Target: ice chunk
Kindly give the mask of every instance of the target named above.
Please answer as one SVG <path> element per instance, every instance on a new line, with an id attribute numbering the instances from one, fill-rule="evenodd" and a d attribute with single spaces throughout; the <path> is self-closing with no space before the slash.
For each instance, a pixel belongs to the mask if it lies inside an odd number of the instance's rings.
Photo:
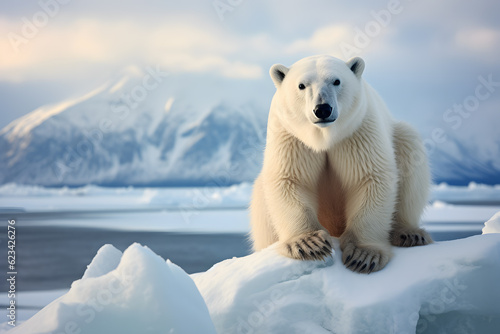
<path id="1" fill-rule="evenodd" d="M 496 333 L 500 325 L 500 261 L 500 235 L 481 235 L 466 239 L 437 243 L 421 247 L 394 249 L 395 254 L 391 262 L 382 271 L 366 275 L 354 273 L 345 268 L 341 262 L 341 253 L 337 252 L 333 262 L 306 262 L 287 259 L 278 255 L 272 247 L 243 258 L 228 260 L 218 264 L 205 273 L 192 276 L 206 301 L 218 333 L 442 333 L 458 333 L 464 330 L 471 333 Z"/>
<path id="2" fill-rule="evenodd" d="M 500 233 L 500 212 L 497 212 L 495 215 L 486 222 L 482 231 L 483 234 L 494 233 Z"/>
<path id="3" fill-rule="evenodd" d="M 91 263 L 87 268 L 82 278 L 83 279 L 102 276 L 115 269 L 118 265 L 122 256 L 122 252 L 117 249 L 113 246 L 108 243 L 100 248 Z"/>
<path id="4" fill-rule="evenodd" d="M 159 257 L 146 247 L 135 244 L 129 247 L 120 258 L 119 251 L 108 244 L 102 248 L 81 280 L 74 282 L 69 292 L 50 304 L 30 319 L 8 333 L 60 333 L 67 332 L 90 333 L 216 333 L 310 333 L 498 333 L 500 322 L 500 234 L 492 233 L 457 240 L 410 248 L 394 248 L 394 257 L 383 270 L 369 275 L 353 273 L 342 264 L 340 250 L 324 261 L 301 261 L 284 258 L 276 252 L 275 245 L 246 257 L 230 259 L 217 264 L 206 272 L 188 276 L 181 268 Z M 334 248 L 339 249 L 338 240 L 334 239 Z M 491 220 L 498 222 L 498 214 Z"/>
<path id="5" fill-rule="evenodd" d="M 108 269 L 112 268 L 116 259 L 117 250 L 110 246 L 103 247 L 89 267 L 84 278 L 73 283 L 69 292 L 50 304 L 24 323 L 8 333 L 90 333 L 94 334 L 109 333 L 215 333 L 207 308 L 192 279 L 181 269 L 170 262 L 166 262 L 149 249 L 138 244 L 133 244 L 124 252 L 116 269 L 105 273 Z"/>

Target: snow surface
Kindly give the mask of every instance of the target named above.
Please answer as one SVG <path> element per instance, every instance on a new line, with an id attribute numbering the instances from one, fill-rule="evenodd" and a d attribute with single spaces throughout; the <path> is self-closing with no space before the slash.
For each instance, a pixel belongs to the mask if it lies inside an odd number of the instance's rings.
<path id="1" fill-rule="evenodd" d="M 124 231 L 139 231 L 162 232 L 189 233 L 239 233 L 243 234 L 249 232 L 249 220 L 248 211 L 243 209 L 237 210 L 204 210 L 194 211 L 186 210 L 142 212 L 143 211 L 130 212 L 98 213 L 91 212 L 85 213 L 72 214 L 68 216 L 52 215 L 45 217 L 35 216 L 37 217 L 22 218 L 23 226 L 39 226 L 91 228 Z"/>
<path id="2" fill-rule="evenodd" d="M 428 222 L 437 223 L 445 223 L 453 221 L 453 222 L 467 227 L 467 223 L 471 223 L 479 221 L 486 221 L 493 215 L 500 210 L 500 204 L 494 205 L 451 205 L 440 201 L 436 201 L 431 205 L 427 206 L 422 217 L 424 225 Z"/>
<path id="3" fill-rule="evenodd" d="M 158 210 L 175 209 L 190 210 L 242 208 L 247 208 L 249 203 L 253 184 L 243 183 L 226 187 L 195 187 L 177 188 L 173 187 L 155 188 L 120 187 L 116 188 L 102 187 L 91 185 L 75 188 L 62 187 L 58 188 L 51 188 L 39 186 L 28 186 L 12 184 L 0 185 L 0 210 L 14 210 L 18 212 L 69 212 L 90 210 L 95 211 L 107 211 Z"/>
<path id="4" fill-rule="evenodd" d="M 467 186 L 454 186 L 443 183 L 433 186 L 432 189 L 430 198 L 431 202 L 437 201 L 437 200 L 449 203 L 459 204 L 464 203 L 470 204 L 493 203 L 500 203 L 500 185 L 493 185 L 479 184 L 471 181 Z"/>
<path id="5" fill-rule="evenodd" d="M 324 261 L 299 261 L 285 258 L 277 254 L 274 245 L 264 250 L 245 257 L 227 260 L 217 264 L 206 272 L 188 276 L 178 267 L 168 261 L 164 261 L 150 250 L 137 244 L 131 246 L 122 254 L 109 244 L 103 247 L 89 266 L 83 278 L 73 283 L 71 290 L 9 333 L 33 333 L 62 332 L 69 327 L 81 329 L 81 333 L 177 333 L 214 333 L 214 327 L 218 333 L 421 333 L 497 333 L 500 325 L 500 234 L 495 233 L 411 248 L 395 248 L 393 260 L 382 271 L 366 275 L 353 273 L 342 265 L 340 250 Z M 338 249 L 337 239 L 334 246 Z"/>
<path id="6" fill-rule="evenodd" d="M 0 211 L 9 208 L 24 212 L 57 212 L 87 210 L 148 210 L 177 208 L 197 210 L 216 208 L 245 208 L 249 206 L 253 184 L 246 182 L 226 187 L 114 187 L 113 188 L 90 185 L 74 188 L 64 187 L 51 187 L 20 185 L 12 183 L 0 185 Z M 460 205 L 467 205 L 500 206 L 500 185 L 489 185 L 470 183 L 467 187 L 452 186 L 444 184 L 434 185 L 431 190 L 430 202 L 435 202 L 434 208 L 444 207 L 441 203 Z"/>
<path id="7" fill-rule="evenodd" d="M 16 313 L 16 318 L 17 324 L 25 321 L 33 316 L 50 303 L 67 293 L 69 289 L 61 289 L 57 290 L 29 291 L 16 291 L 16 302 L 17 306 Z M 0 305 L 9 305 L 10 301 L 6 292 L 2 292 L 0 295 Z M 0 324 L 0 333 L 4 333 L 13 327 L 6 322 Z M 0 312 L 0 318 L 4 321 L 11 321 L 6 318 L 8 313 L 7 309 L 2 307 L 2 312 Z"/>

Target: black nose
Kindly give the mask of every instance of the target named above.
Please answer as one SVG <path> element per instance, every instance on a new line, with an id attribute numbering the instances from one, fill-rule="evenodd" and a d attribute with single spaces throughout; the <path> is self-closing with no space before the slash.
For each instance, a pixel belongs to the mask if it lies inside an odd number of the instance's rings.
<path id="1" fill-rule="evenodd" d="M 318 106 L 317 104 L 313 111 L 317 118 L 321 119 L 325 119 L 329 117 L 331 115 L 332 111 L 332 107 L 328 104 L 319 104 Z"/>

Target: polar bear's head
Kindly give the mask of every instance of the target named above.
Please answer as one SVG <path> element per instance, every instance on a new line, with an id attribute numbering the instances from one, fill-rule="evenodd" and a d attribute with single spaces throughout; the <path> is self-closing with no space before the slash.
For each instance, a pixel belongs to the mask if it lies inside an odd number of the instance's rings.
<path id="1" fill-rule="evenodd" d="M 297 62 L 288 68 L 279 64 L 273 65 L 270 70 L 271 77 L 277 89 L 273 102 L 272 109 L 276 109 L 277 117 L 284 128 L 315 151 L 323 151 L 329 148 L 333 143 L 350 135 L 362 122 L 365 110 L 361 105 L 365 102 L 363 81 L 361 77 L 364 67 L 364 61 L 357 56 L 346 62 L 330 56 L 322 55 L 305 58 Z"/>

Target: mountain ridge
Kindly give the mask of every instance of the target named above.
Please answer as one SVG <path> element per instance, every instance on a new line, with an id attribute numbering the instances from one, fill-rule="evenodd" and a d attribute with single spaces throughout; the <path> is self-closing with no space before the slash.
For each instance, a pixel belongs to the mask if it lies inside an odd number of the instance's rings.
<path id="1" fill-rule="evenodd" d="M 235 107 L 222 103 L 200 110 L 177 100 L 168 93 L 169 89 L 166 85 L 150 91 L 141 88 L 140 75 L 133 77 L 127 75 L 100 87 L 81 98 L 39 108 L 27 115 L 16 120 L 0 131 L 0 166 L 3 172 L 0 176 L 0 183 L 35 184 L 49 186 L 77 186 L 87 184 L 115 186 L 137 185 L 150 186 L 201 186 L 212 183 L 222 186 L 252 180 L 260 168 L 261 156 L 244 157 L 241 153 L 250 150 L 263 149 L 266 125 L 264 115 L 253 105 L 245 104 Z M 138 93 L 134 99 L 133 90 L 146 93 L 143 99 Z"/>
<path id="2" fill-rule="evenodd" d="M 243 182 L 252 182 L 261 168 L 266 135 L 267 111 L 251 102 L 237 104 L 228 102 L 209 94 L 196 101 L 180 92 L 177 87 L 157 74 L 155 82 L 154 70 L 130 67 L 116 78 L 81 96 L 50 105 L 43 106 L 16 120 L 0 130 L 0 184 L 12 183 L 47 186 L 80 186 L 90 184 L 106 186 L 225 186 Z M 450 133 L 446 141 L 429 152 L 434 182 L 455 185 L 467 185 L 471 182 L 500 185 L 500 154 L 500 139 L 491 139 L 480 133 Z"/>

